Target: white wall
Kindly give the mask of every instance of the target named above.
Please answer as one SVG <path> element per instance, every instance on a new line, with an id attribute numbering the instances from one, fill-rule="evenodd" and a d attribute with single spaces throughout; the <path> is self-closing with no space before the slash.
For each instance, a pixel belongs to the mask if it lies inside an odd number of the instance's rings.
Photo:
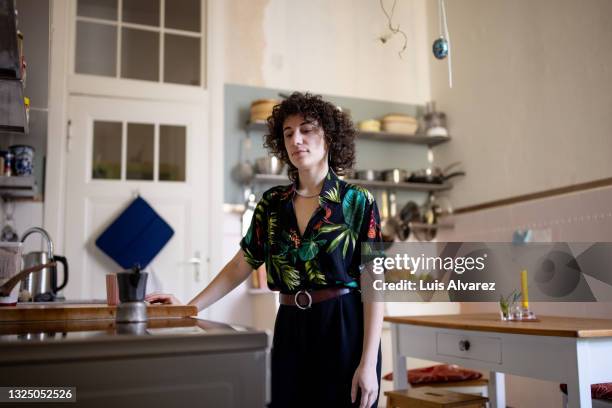
<path id="1" fill-rule="evenodd" d="M 463 159 L 468 176 L 457 182 L 451 196 L 455 205 L 461 207 L 612 176 L 612 114 L 612 55 L 609 51 L 612 40 L 612 3 L 608 0 L 465 0 L 459 1 L 447 0 L 447 8 L 453 55 L 454 86 L 449 90 L 446 63 L 431 59 L 431 96 L 448 115 L 450 131 L 454 137 L 452 142 L 436 148 L 436 161 L 441 164 Z M 428 1 L 429 39 L 437 38 L 437 1 Z"/>
<path id="2" fill-rule="evenodd" d="M 406 32 L 408 43 L 402 59 L 397 55 L 404 42 L 397 35 L 384 45 L 377 38 L 387 32 L 385 18 L 377 0 L 318 0 L 310 1 L 288 0 L 251 1 L 231 0 L 226 2 L 226 30 L 225 81 L 229 83 L 311 91 L 317 93 L 422 104 L 429 100 L 429 45 L 426 39 L 426 0 L 406 0 L 397 2 L 393 20 Z M 385 1 L 386 6 L 389 11 L 393 2 Z"/>

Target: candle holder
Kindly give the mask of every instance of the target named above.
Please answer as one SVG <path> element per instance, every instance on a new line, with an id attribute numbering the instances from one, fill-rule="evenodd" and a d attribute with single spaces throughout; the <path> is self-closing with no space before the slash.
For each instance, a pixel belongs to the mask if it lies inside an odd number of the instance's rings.
<path id="1" fill-rule="evenodd" d="M 521 299 L 522 293 L 516 290 L 514 290 L 511 294 L 506 297 L 502 296 L 501 295 L 499 303 L 500 309 L 500 320 L 505 321 L 538 321 L 535 313 L 525 306 L 520 304 L 519 301 Z"/>

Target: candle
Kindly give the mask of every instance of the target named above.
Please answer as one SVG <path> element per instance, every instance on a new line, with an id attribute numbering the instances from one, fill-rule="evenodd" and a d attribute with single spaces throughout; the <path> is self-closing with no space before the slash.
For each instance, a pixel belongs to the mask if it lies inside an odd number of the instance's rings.
<path id="1" fill-rule="evenodd" d="M 522 305 L 524 309 L 529 309 L 528 289 L 527 274 L 527 270 L 523 270 L 521 273 L 521 277 L 522 297 Z"/>

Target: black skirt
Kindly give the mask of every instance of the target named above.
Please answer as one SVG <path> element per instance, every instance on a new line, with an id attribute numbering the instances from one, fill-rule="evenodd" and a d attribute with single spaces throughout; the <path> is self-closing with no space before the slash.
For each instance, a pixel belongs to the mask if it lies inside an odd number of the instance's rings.
<path id="1" fill-rule="evenodd" d="M 354 373 L 361 359 L 363 342 L 363 306 L 359 292 L 353 291 L 347 294 L 315 304 L 309 310 L 302 310 L 294 306 L 281 305 L 276 318 L 271 357 L 271 402 L 269 406 L 273 408 L 302 407 L 359 407 L 360 393 L 355 403 L 351 405 L 351 385 Z M 380 390 L 381 366 L 381 353 L 379 344 L 378 357 L 376 369 Z M 378 401 L 372 407 L 377 407 Z"/>

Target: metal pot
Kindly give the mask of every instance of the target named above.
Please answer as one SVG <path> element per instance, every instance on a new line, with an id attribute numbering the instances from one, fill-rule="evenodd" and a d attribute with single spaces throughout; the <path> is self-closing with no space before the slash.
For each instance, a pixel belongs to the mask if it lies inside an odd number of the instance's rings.
<path id="1" fill-rule="evenodd" d="M 396 169 L 391 169 L 383 171 L 383 179 L 388 182 L 398 183 L 403 182 L 405 181 L 409 174 L 410 173 L 406 170 L 395 168 Z"/>
<path id="2" fill-rule="evenodd" d="M 256 159 L 255 164 L 255 168 L 257 173 L 259 174 L 278 175 L 282 173 L 284 167 L 284 163 L 275 156 L 269 156 L 265 157 L 261 157 Z"/>
<path id="3" fill-rule="evenodd" d="M 359 170 L 355 172 L 355 175 L 356 179 L 370 181 L 380 180 L 381 178 L 381 172 L 378 170 L 367 169 L 363 170 Z"/>

